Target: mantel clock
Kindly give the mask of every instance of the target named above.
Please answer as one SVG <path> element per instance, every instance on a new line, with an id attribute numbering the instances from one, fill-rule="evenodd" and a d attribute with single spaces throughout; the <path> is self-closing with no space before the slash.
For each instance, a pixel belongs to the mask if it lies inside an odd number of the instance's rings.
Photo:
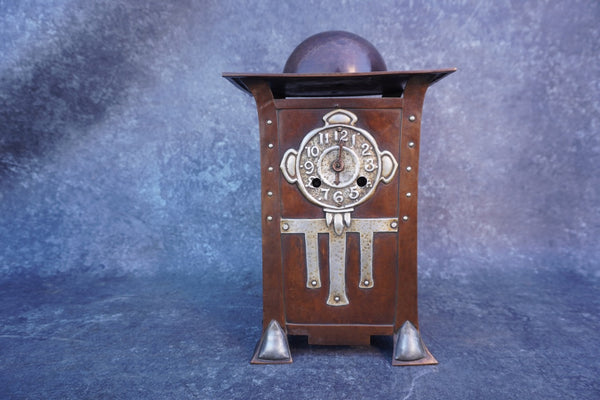
<path id="1" fill-rule="evenodd" d="M 438 363 L 423 342 L 419 330 L 417 306 L 417 183 L 421 115 L 425 92 L 430 85 L 456 70 L 452 69 L 420 71 L 387 71 L 383 60 L 375 48 L 365 39 L 347 32 L 333 31 L 314 35 L 300 44 L 288 59 L 283 74 L 224 73 L 224 77 L 255 98 L 259 115 L 261 160 L 263 275 L 263 332 L 251 362 L 261 364 L 293 362 L 286 335 L 306 335 L 310 344 L 369 345 L 371 335 L 394 335 L 392 365 L 417 365 Z"/>

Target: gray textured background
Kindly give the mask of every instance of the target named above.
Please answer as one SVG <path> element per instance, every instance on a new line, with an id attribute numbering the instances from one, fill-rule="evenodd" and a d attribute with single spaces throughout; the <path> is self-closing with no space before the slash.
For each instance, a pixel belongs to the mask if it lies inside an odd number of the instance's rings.
<path id="1" fill-rule="evenodd" d="M 111 398 L 176 399 L 325 398 L 598 399 L 600 394 L 597 333 L 600 329 L 600 80 L 600 1 L 540 1 L 275 1 L 109 0 L 90 2 L 71 0 L 0 0 L 0 391 L 1 398 Z M 222 72 L 280 72 L 293 48 L 309 35 L 330 29 L 351 31 L 373 42 L 391 70 L 460 68 L 430 89 L 425 101 L 421 146 L 419 214 L 420 313 L 424 339 L 441 364 L 437 367 L 390 368 L 391 338 L 365 348 L 326 348 L 293 341 L 293 365 L 257 367 L 247 364 L 260 333 L 261 276 L 258 127 L 254 101 L 220 76 Z"/>
<path id="2" fill-rule="evenodd" d="M 460 70 L 431 88 L 426 99 L 422 132 L 420 204 L 420 265 L 423 273 L 465 274 L 477 268 L 570 268 L 584 274 L 598 275 L 600 254 L 599 101 L 600 5 L 597 1 L 474 2 L 469 1 L 405 2 L 339 2 L 132 1 L 52 1 L 0 1 L 0 222 L 0 270 L 3 275 L 25 272 L 44 275 L 66 272 L 151 274 L 165 270 L 198 273 L 208 268 L 225 272 L 244 271 L 258 277 L 260 258 L 258 131 L 253 100 L 219 77 L 221 72 L 280 72 L 294 47 L 311 34 L 330 29 L 348 30 L 367 38 L 379 49 L 391 70 L 456 67 Z"/>

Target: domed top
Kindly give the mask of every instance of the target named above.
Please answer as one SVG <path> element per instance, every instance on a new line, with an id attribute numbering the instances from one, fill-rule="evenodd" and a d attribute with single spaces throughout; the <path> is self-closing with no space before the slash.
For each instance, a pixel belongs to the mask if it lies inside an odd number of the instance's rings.
<path id="1" fill-rule="evenodd" d="M 383 71 L 387 70 L 384 60 L 375 47 L 365 39 L 352 33 L 341 31 L 327 31 L 312 36 L 306 39 L 296 47 L 286 62 L 283 73 L 349 73 Z"/>

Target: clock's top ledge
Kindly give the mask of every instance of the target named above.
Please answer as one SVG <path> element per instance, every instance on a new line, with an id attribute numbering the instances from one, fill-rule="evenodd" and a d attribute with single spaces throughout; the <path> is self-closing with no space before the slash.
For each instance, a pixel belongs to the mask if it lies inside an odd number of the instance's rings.
<path id="1" fill-rule="evenodd" d="M 441 79 L 457 70 L 455 67 L 446 69 L 405 71 L 384 71 L 349 73 L 236 73 L 226 72 L 221 75 L 246 93 L 251 93 L 248 84 L 252 82 L 265 82 L 269 84 L 275 98 L 296 97 L 359 96 L 371 95 L 394 96 L 401 96 L 408 81 L 412 78 L 418 79 L 422 84 L 431 85 Z"/>

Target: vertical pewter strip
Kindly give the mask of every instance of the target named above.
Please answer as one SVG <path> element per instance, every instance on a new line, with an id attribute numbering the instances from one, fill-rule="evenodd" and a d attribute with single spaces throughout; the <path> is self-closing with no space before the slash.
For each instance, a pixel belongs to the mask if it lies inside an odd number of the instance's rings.
<path id="1" fill-rule="evenodd" d="M 360 251 L 361 267 L 359 287 L 362 288 L 371 288 L 374 286 L 373 275 L 373 242 L 374 236 L 373 231 L 360 231 Z"/>
<path id="2" fill-rule="evenodd" d="M 396 219 L 382 218 L 377 219 L 353 219 L 353 223 L 349 230 L 351 232 L 360 232 L 361 277 L 360 278 L 359 287 L 365 289 L 374 287 L 373 270 L 373 254 L 374 234 L 380 232 L 398 232 L 398 223 Z"/>
<path id="3" fill-rule="evenodd" d="M 345 289 L 345 280 L 346 240 L 346 233 L 340 236 L 330 233 L 329 236 L 329 261 L 330 285 L 329 296 L 327 302 L 328 305 L 336 306 L 340 306 L 349 304 Z"/>
<path id="4" fill-rule="evenodd" d="M 305 240 L 306 262 L 307 279 L 306 286 L 313 289 L 320 288 L 321 286 L 318 256 L 318 234 L 315 230 L 310 232 L 305 232 Z"/>
<path id="5" fill-rule="evenodd" d="M 322 284 L 321 285 L 318 255 L 318 233 L 323 233 L 328 232 L 324 219 L 281 219 L 281 233 L 292 234 L 303 234 L 305 243 L 306 265 L 306 288 L 315 289 L 321 288 Z"/>

